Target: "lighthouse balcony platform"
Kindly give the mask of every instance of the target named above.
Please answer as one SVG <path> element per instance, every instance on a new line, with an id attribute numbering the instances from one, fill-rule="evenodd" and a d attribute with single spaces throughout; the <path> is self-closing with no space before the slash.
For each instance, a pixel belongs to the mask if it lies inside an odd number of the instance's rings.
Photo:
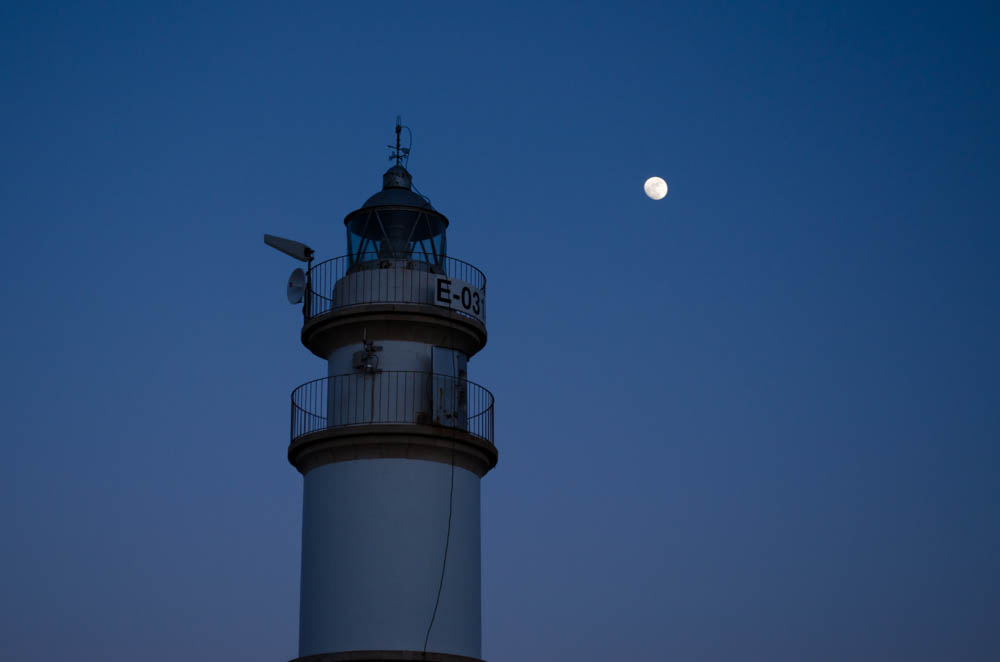
<path id="1" fill-rule="evenodd" d="M 442 306 L 485 326 L 486 277 L 478 268 L 461 260 L 445 256 L 411 254 L 405 257 L 381 256 L 377 253 L 362 253 L 333 258 L 310 267 L 304 310 L 305 321 L 348 307 L 372 304 L 416 304 Z"/>
<path id="2" fill-rule="evenodd" d="M 345 374 L 313 380 L 296 388 L 291 395 L 291 441 L 288 453 L 290 462 L 304 473 L 317 465 L 357 459 L 392 458 L 420 459 L 457 464 L 482 476 L 497 463 L 497 451 L 494 445 L 494 397 L 486 388 L 460 377 L 419 371 L 377 371 Z"/>

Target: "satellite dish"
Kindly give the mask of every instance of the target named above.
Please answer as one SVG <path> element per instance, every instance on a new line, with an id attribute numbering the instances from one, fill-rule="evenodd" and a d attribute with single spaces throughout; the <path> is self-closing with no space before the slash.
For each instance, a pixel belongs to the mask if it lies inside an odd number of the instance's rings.
<path id="1" fill-rule="evenodd" d="M 287 285 L 287 296 L 289 303 L 296 304 L 301 302 L 306 288 L 306 276 L 304 271 L 300 268 L 296 268 L 289 277 Z"/>

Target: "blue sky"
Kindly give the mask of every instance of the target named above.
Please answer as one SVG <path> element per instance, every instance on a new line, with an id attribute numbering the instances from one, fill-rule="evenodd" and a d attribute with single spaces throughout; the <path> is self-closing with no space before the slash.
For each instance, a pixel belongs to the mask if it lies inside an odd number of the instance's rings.
<path id="1" fill-rule="evenodd" d="M 0 211 L 3 383 L 4 501 L 11 505 L 0 618 L 0 656 L 22 660 L 291 659 L 296 647 L 301 479 L 286 460 L 289 391 L 325 370 L 298 342 L 300 312 L 284 303 L 284 278 L 295 264 L 262 244 L 265 231 L 306 241 L 324 258 L 346 253 L 342 218 L 379 188 L 397 113 L 413 129 L 413 181 L 451 221 L 448 252 L 483 269 L 488 279 L 490 344 L 470 362 L 470 377 L 495 392 L 500 466 L 484 480 L 484 657 L 488 659 L 991 660 L 1000 656 L 1000 496 L 1000 410 L 998 172 L 1000 133 L 995 9 L 989 3 L 677 3 L 387 3 L 334 3 L 7 4 L 0 11 Z M 671 185 L 663 202 L 645 199 L 641 183 L 656 173 Z"/>

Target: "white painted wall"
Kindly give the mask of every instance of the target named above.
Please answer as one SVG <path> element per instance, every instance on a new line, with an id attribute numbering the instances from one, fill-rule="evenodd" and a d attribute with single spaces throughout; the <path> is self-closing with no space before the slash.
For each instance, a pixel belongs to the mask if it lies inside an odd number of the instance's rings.
<path id="1" fill-rule="evenodd" d="M 304 477 L 304 501 L 299 656 L 354 650 L 421 650 L 438 590 L 448 523 L 451 466 L 436 462 L 400 459 L 377 459 L 334 463 L 313 469 Z M 427 650 L 480 658 L 481 654 L 480 482 L 476 474 L 455 466 L 452 525 L 443 592 Z"/>
<path id="2" fill-rule="evenodd" d="M 378 354 L 379 361 L 378 366 L 380 370 L 406 370 L 431 372 L 432 366 L 432 346 L 419 342 L 371 339 L 379 346 L 383 348 Z M 328 375 L 333 376 L 355 372 L 353 365 L 353 354 L 364 349 L 362 341 L 360 337 L 357 343 L 334 350 L 328 358 Z"/>

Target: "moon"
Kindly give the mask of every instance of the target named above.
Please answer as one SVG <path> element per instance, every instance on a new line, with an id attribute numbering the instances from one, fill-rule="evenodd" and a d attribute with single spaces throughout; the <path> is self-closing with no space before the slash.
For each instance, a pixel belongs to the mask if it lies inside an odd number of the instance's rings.
<path id="1" fill-rule="evenodd" d="M 650 199 L 659 200 L 665 197 L 668 191 L 668 186 L 664 179 L 657 176 L 654 176 L 647 179 L 644 184 L 644 189 L 645 193 Z"/>

